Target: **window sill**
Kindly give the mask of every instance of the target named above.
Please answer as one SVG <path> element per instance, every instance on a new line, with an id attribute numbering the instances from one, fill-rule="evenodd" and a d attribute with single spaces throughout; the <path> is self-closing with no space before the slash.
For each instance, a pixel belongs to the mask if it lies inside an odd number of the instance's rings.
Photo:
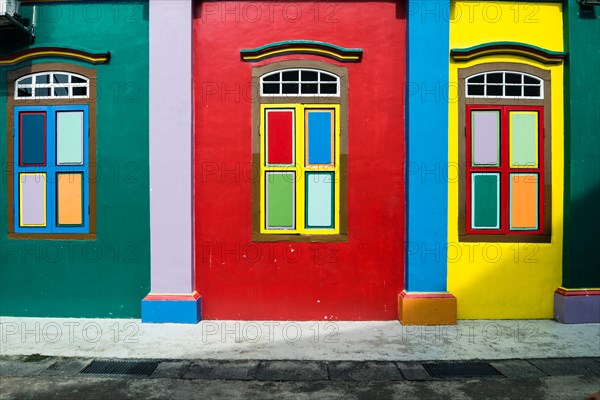
<path id="1" fill-rule="evenodd" d="M 255 242 L 348 242 L 348 234 L 318 235 L 287 234 L 263 234 L 254 232 L 252 235 L 252 241 Z"/>
<path id="2" fill-rule="evenodd" d="M 551 234 L 529 235 L 525 235 L 489 234 L 484 235 L 478 234 L 466 235 L 468 234 L 459 234 L 459 242 L 472 242 L 495 243 L 551 243 Z"/>
<path id="3" fill-rule="evenodd" d="M 31 233 L 33 234 L 25 233 L 9 233 L 7 238 L 14 240 L 96 240 L 96 234 L 51 234 Z"/>

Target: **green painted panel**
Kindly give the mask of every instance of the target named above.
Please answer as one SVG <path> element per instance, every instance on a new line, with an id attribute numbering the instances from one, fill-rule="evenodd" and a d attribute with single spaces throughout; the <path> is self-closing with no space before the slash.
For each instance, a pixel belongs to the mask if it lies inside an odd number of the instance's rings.
<path id="1" fill-rule="evenodd" d="M 33 64 L 49 62 L 67 62 L 97 70 L 97 106 L 96 153 L 98 172 L 96 180 L 97 204 L 97 239 L 86 241 L 62 240 L 8 240 L 6 184 L 0 182 L 0 316 L 140 318 L 141 300 L 150 290 L 149 176 L 148 165 L 148 1 L 69 2 L 37 3 L 36 47 L 63 46 L 94 52 L 110 51 L 112 56 L 108 64 L 96 65 L 70 60 L 51 58 L 0 68 L 0 165 L 6 165 L 7 101 L 6 72 Z M 0 39 L 0 54 L 9 54 L 15 50 L 6 48 L 15 41 Z M 26 18 L 31 15 L 33 5 L 23 3 L 19 12 Z"/>
<path id="2" fill-rule="evenodd" d="M 473 229 L 499 229 L 499 174 L 495 173 L 472 173 L 472 222 L 471 224 Z"/>
<path id="3" fill-rule="evenodd" d="M 565 47 L 569 55 L 569 62 L 565 63 L 565 169 L 564 212 L 563 286 L 569 288 L 581 288 L 600 287 L 600 268 L 598 268 L 598 253 L 589 249 L 596 249 L 600 240 L 600 208 L 597 203 L 600 196 L 600 163 L 597 158 L 600 153 L 600 136 L 597 131 L 600 124 L 600 73 L 600 52 L 598 46 L 600 42 L 600 7 L 593 7 L 594 12 L 582 12 L 577 1 L 564 2 Z M 562 82 L 552 82 L 558 85 Z"/>
<path id="4" fill-rule="evenodd" d="M 294 200 L 295 173 L 291 172 L 266 172 L 266 179 L 267 200 L 266 204 L 267 212 L 266 211 L 267 228 L 273 229 L 277 228 L 292 229 L 294 228 L 295 213 Z"/>
<path id="5" fill-rule="evenodd" d="M 533 167 L 537 167 L 538 161 L 538 144 L 537 140 L 538 134 L 538 125 L 537 121 L 538 115 L 536 112 L 510 112 L 510 139 L 511 167 L 522 167 L 526 166 Z"/>

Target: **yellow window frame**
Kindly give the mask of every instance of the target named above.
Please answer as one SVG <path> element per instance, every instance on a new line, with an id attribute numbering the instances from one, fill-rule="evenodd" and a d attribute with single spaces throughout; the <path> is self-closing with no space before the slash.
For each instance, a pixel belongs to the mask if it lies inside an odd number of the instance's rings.
<path id="1" fill-rule="evenodd" d="M 290 104 L 260 104 L 260 129 L 259 133 L 260 143 L 260 233 L 269 234 L 294 234 L 317 235 L 331 235 L 340 233 L 340 143 L 341 139 L 340 120 L 340 104 L 317 104 L 294 103 Z M 266 185 L 265 178 L 268 171 L 283 172 L 295 172 L 295 229 L 267 229 L 265 216 L 266 198 Z M 265 120 L 266 112 L 273 109 L 287 109 L 294 110 L 294 152 L 295 166 L 266 166 Z M 306 165 L 305 132 L 305 119 L 306 111 L 315 109 L 334 109 L 334 166 L 319 165 L 311 166 Z M 306 229 L 306 172 L 334 172 L 334 207 L 333 211 L 334 221 L 334 227 L 330 229 Z"/>

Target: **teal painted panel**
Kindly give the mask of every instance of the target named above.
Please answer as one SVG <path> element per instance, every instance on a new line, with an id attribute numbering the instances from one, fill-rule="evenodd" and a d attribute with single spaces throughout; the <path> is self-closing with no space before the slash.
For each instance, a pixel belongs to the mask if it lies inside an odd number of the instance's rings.
<path id="1" fill-rule="evenodd" d="M 499 218 L 500 213 L 499 208 L 500 204 L 499 199 L 499 173 L 472 173 L 472 201 L 471 208 L 472 212 L 471 229 L 499 229 L 500 225 Z"/>
<path id="2" fill-rule="evenodd" d="M 137 318 L 141 317 L 141 300 L 150 290 L 149 182 L 148 159 L 148 1 L 126 2 L 73 2 L 37 3 L 37 21 L 35 46 L 62 46 L 91 51 L 103 52 L 110 51 L 112 56 L 109 64 L 95 65 L 55 58 L 36 60 L 32 64 L 47 62 L 67 62 L 97 70 L 96 163 L 98 167 L 96 181 L 97 220 L 96 239 L 87 241 L 59 240 L 8 240 L 8 209 L 5 185 L 0 184 L 0 315 L 13 316 Z M 7 96 L 0 96 L 0 165 L 6 165 Z M 5 84 L 8 71 L 30 65 L 24 64 L 0 67 L 0 83 Z M 32 5 L 22 4 L 21 15 L 31 15 Z M 0 53 L 4 50 L 9 41 L 0 40 Z"/>
<path id="3" fill-rule="evenodd" d="M 306 228 L 334 228 L 334 172 L 328 173 L 318 172 L 314 173 L 306 172 Z"/>
<path id="4" fill-rule="evenodd" d="M 83 164 L 83 133 L 83 128 L 84 124 L 83 119 L 83 112 L 78 111 L 72 112 L 57 112 L 56 119 L 56 126 L 57 164 L 62 165 L 79 165 Z"/>

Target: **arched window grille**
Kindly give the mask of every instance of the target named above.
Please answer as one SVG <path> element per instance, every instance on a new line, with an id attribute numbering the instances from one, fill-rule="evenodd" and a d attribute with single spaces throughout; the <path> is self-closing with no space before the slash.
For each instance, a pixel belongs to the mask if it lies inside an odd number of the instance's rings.
<path id="1" fill-rule="evenodd" d="M 15 82 L 15 99 L 45 99 L 68 98 L 89 98 L 89 79 L 81 75 L 65 72 L 56 71 L 54 72 L 45 72 L 27 75 L 20 78 Z"/>
<path id="2" fill-rule="evenodd" d="M 340 96 L 340 78 L 331 73 L 315 69 L 286 69 L 268 73 L 262 76 L 260 80 L 261 90 L 261 96 Z"/>
<path id="3" fill-rule="evenodd" d="M 531 98 L 540 99 L 544 98 L 543 84 L 543 80 L 535 76 L 523 73 L 510 71 L 493 71 L 478 74 L 471 76 L 466 79 L 467 91 L 467 97 L 479 97 L 484 98 L 488 97 L 497 98 Z"/>

